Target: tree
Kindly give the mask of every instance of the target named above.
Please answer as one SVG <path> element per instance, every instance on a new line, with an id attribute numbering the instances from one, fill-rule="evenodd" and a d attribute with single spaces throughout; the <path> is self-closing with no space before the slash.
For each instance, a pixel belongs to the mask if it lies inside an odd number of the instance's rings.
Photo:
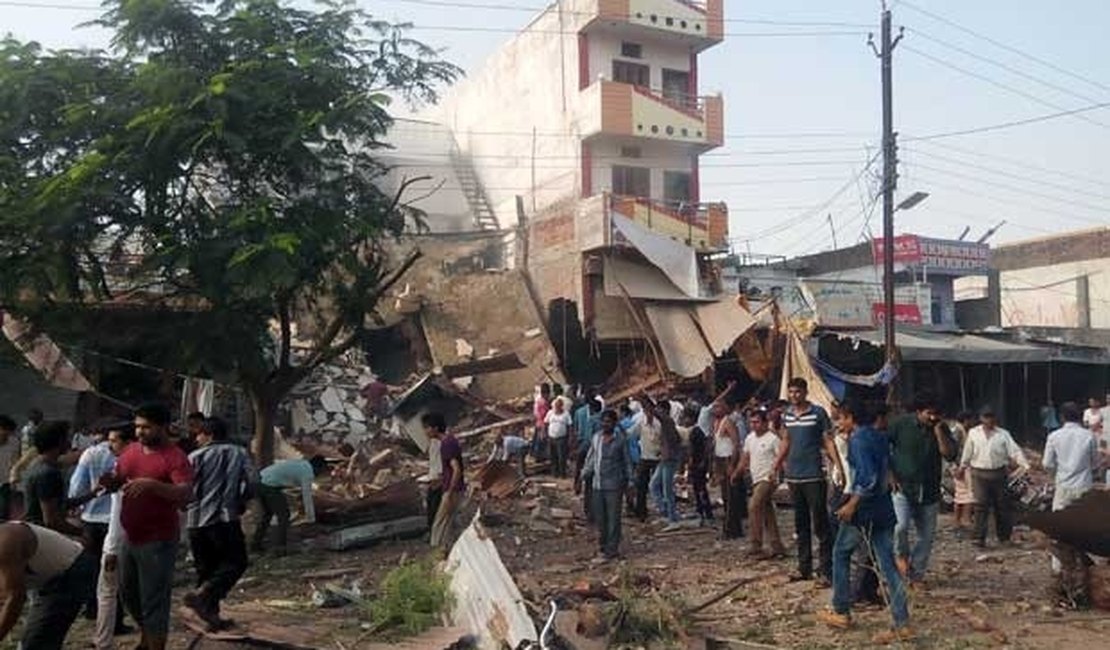
<path id="1" fill-rule="evenodd" d="M 199 332 L 188 317 L 159 324 L 170 340 L 182 341 L 195 365 L 231 371 L 251 400 L 255 421 L 254 442 L 263 463 L 272 460 L 274 416 L 283 397 L 313 370 L 358 344 L 378 300 L 417 258 L 416 250 L 398 260 L 387 251 L 407 229 L 422 226 L 422 214 L 405 203 L 404 188 L 392 194 L 381 189 L 386 167 L 374 157 L 390 124 L 390 101 L 433 102 L 438 87 L 455 79 L 460 71 L 427 46 L 406 36 L 405 27 L 377 21 L 347 2 L 323 2 L 302 10 L 276 0 L 225 0 L 216 4 L 177 0 L 111 0 L 97 23 L 113 31 L 111 52 L 43 52 L 37 45 L 5 40 L 0 49 L 0 255 L 4 261 L 0 305 L 40 324 L 112 301 L 143 299 L 202 312 L 210 332 Z M 312 321 L 304 353 L 293 352 L 296 322 Z"/>

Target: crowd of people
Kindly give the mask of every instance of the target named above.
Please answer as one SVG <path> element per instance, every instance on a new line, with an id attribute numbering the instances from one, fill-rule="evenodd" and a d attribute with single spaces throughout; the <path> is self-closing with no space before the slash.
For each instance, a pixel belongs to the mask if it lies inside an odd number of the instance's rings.
<path id="1" fill-rule="evenodd" d="M 1012 485 L 1031 468 L 1028 458 L 990 406 L 945 418 L 937 401 L 923 395 L 903 414 L 891 415 L 884 404 L 859 401 L 832 405 L 831 412 L 809 401 L 807 381 L 796 377 L 789 382 L 786 401 L 737 400 L 731 383 L 721 395 L 700 399 L 674 395 L 638 396 L 614 405 L 588 389 L 570 397 L 558 386 L 537 389 L 531 435 L 501 435 L 495 455 L 518 462 L 524 472 L 527 457 L 542 462 L 550 458 L 555 476 L 567 476 L 566 457 L 575 459 L 574 490 L 583 495 L 584 514 L 598 529 L 598 564 L 620 559 L 624 509 L 641 522 L 655 516 L 662 531 L 674 530 L 685 520 L 704 526 L 719 519 L 723 539 L 747 538 L 747 559 L 781 560 L 787 557 L 773 496 L 785 482 L 794 514 L 795 568 L 790 581 L 813 581 L 832 590 L 831 607 L 818 618 L 835 629 L 849 627 L 854 603 L 889 605 L 894 625 L 878 641 L 904 640 L 914 635 L 909 623 L 907 589 L 925 589 L 945 491 L 954 508 L 956 533 L 985 549 L 992 518 L 998 545 L 1012 546 L 1017 500 Z M 1063 508 L 1091 488 L 1108 463 L 1101 430 L 1103 408 L 1094 399 L 1086 412 L 1070 401 L 1051 413 L 1064 421 L 1049 428 L 1043 467 L 1056 477 L 1054 508 Z M 1083 560 L 1075 550 L 1056 546 L 1052 565 L 1060 577 Z M 684 483 L 689 511 L 682 513 L 677 495 Z M 714 482 L 720 490 L 715 499 L 709 495 Z M 1073 595 L 1078 585 L 1064 585 Z"/>
<path id="2" fill-rule="evenodd" d="M 775 496 L 784 482 L 793 507 L 795 556 L 791 581 L 813 581 L 832 590 L 830 608 L 817 617 L 832 628 L 850 627 L 853 605 L 889 605 L 894 625 L 878 641 L 912 638 L 906 592 L 926 585 L 946 482 L 951 482 L 956 526 L 985 548 L 992 517 L 999 545 L 1011 545 L 1015 510 L 1012 481 L 1031 467 L 1024 453 L 990 407 L 945 419 L 937 402 L 922 396 L 906 414 L 891 416 L 883 404 L 853 401 L 826 409 L 810 401 L 806 381 L 796 377 L 788 382 L 787 401 L 736 400 L 734 383 L 717 396 L 641 395 L 615 405 L 589 389 L 568 396 L 559 386 L 538 389 L 530 432 L 500 433 L 491 458 L 514 463 L 525 473 L 529 458 L 547 463 L 555 476 L 567 478 L 582 497 L 585 515 L 598 530 L 598 564 L 620 559 L 625 514 L 642 522 L 657 521 L 661 532 L 687 525 L 719 525 L 722 539 L 747 538 L 746 560 L 784 561 L 787 549 L 779 527 Z M 229 627 L 220 605 L 248 567 L 248 553 L 285 553 L 291 516 L 285 490 L 299 490 L 306 522 L 314 521 L 313 481 L 328 469 L 323 457 L 280 460 L 257 472 L 245 447 L 231 442 L 226 424 L 218 418 L 190 415 L 183 430 L 172 427 L 170 410 L 155 404 L 137 408 L 130 420 L 102 424 L 73 436 L 67 425 L 32 411 L 23 426 L 0 414 L 0 502 L 0 641 L 14 630 L 22 615 L 22 648 L 59 649 L 80 613 L 96 620 L 92 643 L 96 649 L 114 649 L 116 636 L 131 630 L 123 623 L 125 610 L 139 629 L 141 650 L 165 649 L 169 633 L 172 588 L 181 545 L 188 545 L 196 585 L 181 599 L 190 617 L 212 631 Z M 1094 401 L 1085 409 L 1072 401 L 1041 415 L 1048 431 L 1042 464 L 1055 478 L 1053 509 L 1063 509 L 1090 491 L 1108 467 L 1102 405 Z M 441 413 L 423 415 L 431 455 L 427 509 L 431 545 L 444 548 L 467 490 L 464 449 Z M 1051 553 L 1060 591 L 1080 603 L 1086 585 L 1076 578 L 1087 561 L 1079 550 L 1057 543 Z M 251 500 L 258 501 L 259 516 L 248 547 L 241 520 Z M 689 507 L 679 504 L 683 485 Z"/>
<path id="3" fill-rule="evenodd" d="M 300 488 L 307 522 L 313 518 L 312 481 L 327 468 L 323 457 L 277 461 L 258 473 L 246 448 L 231 441 L 224 421 L 197 413 L 188 416 L 184 430 L 172 426 L 170 410 L 157 403 L 136 408 L 132 420 L 104 423 L 74 434 L 64 421 L 45 421 L 40 411 L 33 411 L 21 430 L 10 417 L 0 416 L 0 504 L 0 590 L 5 603 L 0 613 L 0 641 L 9 636 L 23 615 L 21 647 L 36 650 L 61 649 L 73 624 L 81 614 L 96 621 L 91 645 L 98 650 L 115 649 L 117 636 L 135 631 L 124 623 L 125 611 L 138 627 L 140 650 L 163 650 L 169 637 L 172 591 L 181 546 L 186 545 L 195 575 L 195 586 L 181 598 L 188 615 L 209 630 L 225 629 L 233 623 L 222 617 L 220 605 L 248 567 L 248 549 L 240 520 L 252 499 L 258 499 L 260 513 L 251 543 L 252 552 L 263 552 L 272 518 L 278 521 L 274 553 L 285 552 L 290 515 L 283 489 Z M 80 527 L 71 522 L 73 514 L 79 515 Z"/>

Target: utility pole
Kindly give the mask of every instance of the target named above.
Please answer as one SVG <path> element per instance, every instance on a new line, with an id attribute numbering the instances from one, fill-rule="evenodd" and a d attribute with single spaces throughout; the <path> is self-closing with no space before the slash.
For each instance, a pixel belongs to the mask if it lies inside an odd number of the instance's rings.
<path id="1" fill-rule="evenodd" d="M 882 189 L 883 195 L 883 288 L 884 310 L 884 343 L 887 362 L 897 363 L 894 275 L 894 194 L 897 182 L 897 147 L 893 119 L 893 51 L 903 36 L 901 32 L 897 38 L 892 38 L 892 22 L 891 13 L 884 0 L 881 18 L 880 48 L 875 51 L 881 62 L 882 100 L 882 114 L 883 128 L 882 137 L 883 171 Z M 869 40 L 870 45 L 875 49 L 874 40 Z"/>

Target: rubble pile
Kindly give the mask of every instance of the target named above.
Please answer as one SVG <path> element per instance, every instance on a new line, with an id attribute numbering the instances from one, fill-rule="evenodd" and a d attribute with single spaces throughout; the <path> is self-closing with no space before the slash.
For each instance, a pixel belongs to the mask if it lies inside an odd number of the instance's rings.
<path id="1" fill-rule="evenodd" d="M 364 438 L 376 436 L 381 430 L 382 422 L 367 413 L 367 400 L 361 393 L 361 389 L 371 383 L 373 376 L 364 363 L 356 363 L 349 358 L 319 367 L 304 381 L 294 389 L 287 401 L 291 424 L 291 432 L 294 439 L 313 437 L 326 444 L 337 444 L 346 443 L 355 445 Z"/>

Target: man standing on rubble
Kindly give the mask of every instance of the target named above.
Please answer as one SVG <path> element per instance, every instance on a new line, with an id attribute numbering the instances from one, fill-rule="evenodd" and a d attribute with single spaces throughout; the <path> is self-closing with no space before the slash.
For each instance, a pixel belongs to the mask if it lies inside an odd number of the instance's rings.
<path id="1" fill-rule="evenodd" d="M 592 511 L 599 529 L 600 563 L 618 559 L 621 536 L 623 496 L 625 491 L 633 482 L 632 465 L 625 436 L 617 430 L 617 414 L 609 409 L 601 416 L 601 431 L 593 436 L 583 471 L 582 480 L 592 486 L 593 507 Z"/>
<path id="2" fill-rule="evenodd" d="M 789 406 L 782 415 L 786 434 L 782 439 L 775 467 L 777 472 L 783 470 L 793 498 L 793 503 L 798 555 L 798 571 L 790 576 L 791 581 L 811 580 L 814 574 L 812 544 L 812 536 L 817 538 L 819 549 L 819 563 L 817 570 L 820 582 L 827 586 L 830 579 L 832 544 L 827 508 L 827 485 L 822 463 L 822 452 L 828 457 L 831 465 L 837 465 L 839 458 L 831 435 L 832 423 L 825 409 L 808 401 L 808 384 L 804 378 L 794 377 L 788 383 Z"/>
<path id="3" fill-rule="evenodd" d="M 848 463 L 851 468 L 852 482 L 846 489 L 849 499 L 835 513 L 840 522 L 833 556 L 833 591 L 831 609 L 818 613 L 818 620 L 833 628 L 848 629 L 852 626 L 851 609 L 853 598 L 851 583 L 851 559 L 860 544 L 868 544 L 886 583 L 893 621 L 893 629 L 875 636 L 874 642 L 883 644 L 912 639 L 915 633 L 910 629 L 906 587 L 896 567 L 893 546 L 893 534 L 896 518 L 888 485 L 889 443 L 887 436 L 874 428 L 875 416 L 874 410 L 854 402 L 842 410 L 842 426 L 852 429 L 848 443 Z"/>
<path id="4" fill-rule="evenodd" d="M 441 413 L 429 412 L 422 417 L 422 423 L 429 438 L 437 438 L 440 442 L 442 499 L 436 514 L 431 532 L 430 541 L 431 547 L 440 548 L 447 542 L 456 513 L 461 505 L 465 494 L 465 481 L 462 450 L 458 439 L 448 432 L 445 418 Z"/>
<path id="5" fill-rule="evenodd" d="M 186 510 L 186 526 L 197 575 L 197 588 L 184 596 L 184 605 L 213 629 L 225 627 L 227 623 L 220 618 L 220 604 L 245 572 L 248 562 L 246 545 L 240 521 L 257 480 L 247 450 L 229 441 L 226 424 L 218 418 L 207 418 L 194 436 L 199 447 L 188 456 L 194 473 L 193 498 Z"/>
<path id="6" fill-rule="evenodd" d="M 896 559 L 900 573 L 914 585 L 922 581 L 927 570 L 936 533 L 941 493 L 942 461 L 955 462 L 958 449 L 934 402 L 927 398 L 920 398 L 914 406 L 914 412 L 897 417 L 890 423 L 889 432 L 892 454 L 891 470 L 894 490 L 893 499 L 897 520 L 895 531 Z M 917 538 L 916 543 L 910 548 L 909 529 L 912 523 Z"/>
<path id="7" fill-rule="evenodd" d="M 1065 509 L 1093 487 L 1095 473 L 1100 463 L 1101 455 L 1094 435 L 1080 424 L 1082 414 L 1078 405 L 1072 401 L 1061 405 L 1060 413 L 1064 421 L 1063 427 L 1049 434 L 1044 450 L 1043 463 L 1045 470 L 1054 476 L 1055 488 L 1052 509 L 1056 511 Z M 1063 596 L 1076 603 L 1084 603 L 1087 599 L 1087 588 L 1086 573 L 1088 560 L 1081 551 L 1067 544 L 1054 542 L 1051 549 L 1053 557 L 1053 571 L 1057 578 L 1058 589 Z"/>
<path id="8" fill-rule="evenodd" d="M 640 447 L 641 451 L 640 460 L 636 469 L 634 511 L 635 516 L 642 522 L 647 520 L 648 512 L 648 495 L 652 477 L 659 463 L 661 451 L 661 423 L 650 410 L 643 409 L 642 403 L 637 402 L 640 406 L 642 418 L 639 424 Z"/>
<path id="9" fill-rule="evenodd" d="M 1021 448 L 1016 444 L 1008 431 L 999 427 L 994 409 L 987 405 L 980 410 L 980 425 L 970 429 L 961 457 L 961 471 L 969 474 L 976 500 L 975 515 L 975 546 L 985 548 L 989 514 L 993 509 L 998 537 L 1001 544 L 1010 546 L 1013 527 L 1013 504 L 1007 488 L 1011 467 L 1016 466 L 1023 472 L 1029 470 L 1029 464 Z"/>
<path id="10" fill-rule="evenodd" d="M 140 444 L 129 444 L 118 458 L 114 474 L 101 480 L 109 488 L 122 488 L 120 519 L 126 538 L 119 557 L 121 587 L 123 600 L 132 617 L 139 625 L 141 636 L 140 646 L 146 650 L 163 650 L 167 644 L 175 563 L 180 534 L 179 510 L 192 498 L 192 472 L 186 454 L 169 440 L 170 412 L 164 405 L 157 404 L 140 407 L 135 413 L 135 433 Z"/>

